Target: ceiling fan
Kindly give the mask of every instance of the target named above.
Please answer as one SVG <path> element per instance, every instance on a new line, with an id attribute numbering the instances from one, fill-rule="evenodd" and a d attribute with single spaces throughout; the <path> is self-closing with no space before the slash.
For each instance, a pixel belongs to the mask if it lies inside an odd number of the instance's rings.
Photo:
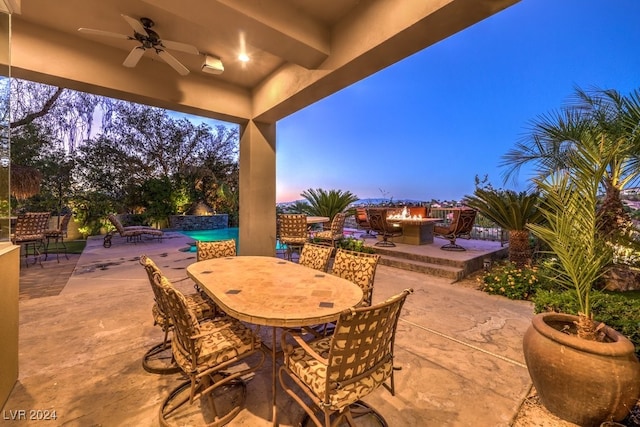
<path id="1" fill-rule="evenodd" d="M 144 54 L 147 49 L 152 50 L 165 62 L 181 75 L 185 75 L 189 74 L 189 70 L 172 55 L 167 50 L 173 50 L 197 55 L 201 54 L 196 47 L 189 44 L 162 39 L 156 32 L 151 29 L 154 25 L 154 21 L 148 18 L 143 17 L 138 20 L 129 16 L 121 14 L 125 21 L 133 28 L 134 34 L 132 36 L 100 30 L 85 28 L 79 28 L 78 31 L 83 33 L 138 41 L 140 45 L 133 48 L 122 64 L 131 68 L 135 67 Z"/>

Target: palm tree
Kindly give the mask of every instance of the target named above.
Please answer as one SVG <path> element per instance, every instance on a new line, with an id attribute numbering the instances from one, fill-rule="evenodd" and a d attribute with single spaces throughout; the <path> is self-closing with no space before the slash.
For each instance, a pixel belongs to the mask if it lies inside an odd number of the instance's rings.
<path id="1" fill-rule="evenodd" d="M 530 233 L 526 224 L 539 222 L 541 215 L 538 207 L 540 195 L 536 192 L 529 193 L 525 192 L 516 192 L 512 190 L 497 190 L 489 186 L 484 188 L 476 187 L 473 196 L 465 196 L 464 203 L 477 210 L 484 216 L 509 232 L 509 260 L 520 267 L 531 262 Z"/>
<path id="2" fill-rule="evenodd" d="M 296 200 L 296 201 L 288 205 L 286 209 L 286 213 L 290 213 L 299 214 L 307 213 L 309 210 L 309 204 L 307 201 L 303 200 Z"/>
<path id="3" fill-rule="evenodd" d="M 307 189 L 301 195 L 308 203 L 303 212 L 309 215 L 329 217 L 331 219 L 338 213 L 343 212 L 354 202 L 358 200 L 357 196 L 348 191 L 337 190 Z"/>
<path id="4" fill-rule="evenodd" d="M 637 182 L 640 175 L 640 91 L 636 90 L 626 97 L 614 90 L 598 90 L 588 91 L 576 89 L 575 100 L 558 111 L 541 116 L 532 122 L 530 134 L 504 155 L 502 165 L 509 167 L 504 175 L 505 181 L 516 175 L 523 166 L 531 164 L 536 175 L 535 180 L 543 182 L 557 172 L 575 169 L 575 153 L 586 142 L 601 146 L 600 153 L 607 153 L 608 158 L 600 185 L 604 192 L 604 198 L 598 209 L 598 218 L 602 223 L 599 229 L 604 235 L 610 236 L 620 231 L 621 225 L 628 222 L 628 216 L 624 210 L 620 195 L 621 190 Z"/>

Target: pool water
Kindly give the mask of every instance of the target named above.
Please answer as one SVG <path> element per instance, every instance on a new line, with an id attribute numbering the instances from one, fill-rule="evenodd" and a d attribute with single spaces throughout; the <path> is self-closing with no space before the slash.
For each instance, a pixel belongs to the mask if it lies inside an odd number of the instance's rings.
<path id="1" fill-rule="evenodd" d="M 232 239 L 236 240 L 236 249 L 238 245 L 238 227 L 233 228 L 215 229 L 206 230 L 180 231 L 183 234 L 193 239 L 195 239 L 193 243 L 189 248 L 181 249 L 183 251 L 196 252 L 195 240 L 202 241 L 216 241 Z"/>
<path id="2" fill-rule="evenodd" d="M 181 233 L 195 240 L 206 241 L 217 241 L 222 240 L 235 239 L 238 243 L 238 228 L 237 227 L 233 228 L 215 229 L 207 230 L 181 231 Z"/>
<path id="3" fill-rule="evenodd" d="M 206 241 L 218 241 L 222 240 L 235 239 L 236 243 L 236 247 L 238 247 L 238 227 L 231 227 L 233 228 L 216 229 L 206 230 L 184 231 L 179 231 L 183 234 L 195 240 Z M 196 252 L 195 244 L 190 247 L 190 252 Z M 278 241 L 276 249 L 283 249 Z"/>

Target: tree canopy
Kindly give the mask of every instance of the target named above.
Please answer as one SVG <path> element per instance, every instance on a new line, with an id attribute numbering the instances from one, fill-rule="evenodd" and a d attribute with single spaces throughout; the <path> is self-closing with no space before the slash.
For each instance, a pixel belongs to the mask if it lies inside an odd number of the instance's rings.
<path id="1" fill-rule="evenodd" d="M 204 202 L 216 210 L 229 213 L 231 218 L 237 218 L 238 200 L 238 156 L 239 128 L 234 125 L 211 125 L 186 119 L 166 110 L 35 83 L 14 79 L 11 89 L 13 98 L 20 101 L 11 104 L 11 163 L 33 168 L 43 175 L 41 193 L 24 201 L 13 200 L 14 209 L 39 209 L 52 211 L 70 208 L 87 221 L 97 221 L 108 212 L 139 213 L 148 216 L 149 221 L 163 220 L 170 214 L 185 213 L 193 203 Z M 89 207 L 91 203 L 102 208 Z"/>
<path id="2" fill-rule="evenodd" d="M 517 175 L 523 166 L 531 165 L 535 174 L 534 182 L 543 182 L 558 173 L 576 170 L 580 161 L 579 152 L 583 149 L 600 153 L 601 159 L 607 159 L 599 190 L 605 194 L 604 201 L 599 206 L 599 217 L 602 222 L 601 231 L 606 234 L 616 234 L 620 224 L 627 221 L 620 197 L 620 191 L 629 186 L 637 183 L 640 176 L 640 90 L 633 91 L 626 96 L 613 89 L 600 89 L 584 90 L 576 87 L 573 97 L 559 109 L 539 116 L 531 122 L 529 133 L 502 157 L 502 166 L 506 167 L 504 175 L 505 181 Z"/>

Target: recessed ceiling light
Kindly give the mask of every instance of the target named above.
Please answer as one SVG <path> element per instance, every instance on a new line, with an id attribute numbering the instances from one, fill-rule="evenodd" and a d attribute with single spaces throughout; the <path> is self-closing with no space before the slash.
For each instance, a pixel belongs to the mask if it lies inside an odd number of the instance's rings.
<path id="1" fill-rule="evenodd" d="M 238 55 L 238 59 L 242 62 L 247 62 L 251 59 L 249 57 L 246 53 L 242 53 Z"/>

